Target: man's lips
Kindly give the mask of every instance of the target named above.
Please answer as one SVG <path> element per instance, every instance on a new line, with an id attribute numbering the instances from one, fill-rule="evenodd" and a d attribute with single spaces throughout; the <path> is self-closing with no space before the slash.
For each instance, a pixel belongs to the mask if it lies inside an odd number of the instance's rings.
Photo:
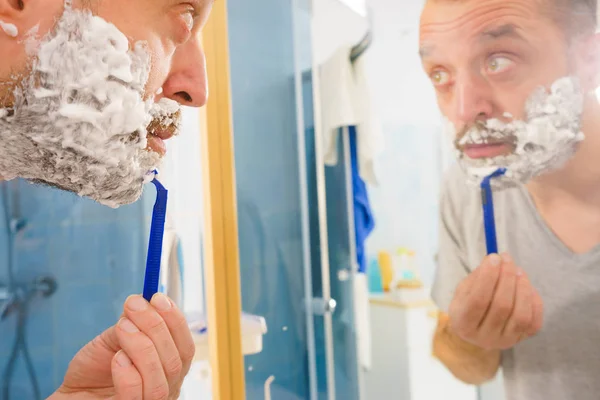
<path id="1" fill-rule="evenodd" d="M 166 129 L 161 127 L 158 127 L 152 131 L 152 134 L 158 137 L 163 140 L 167 140 L 173 137 L 175 134 L 174 130 L 170 129 Z"/>
<path id="2" fill-rule="evenodd" d="M 474 132 L 467 138 L 465 133 L 457 138 L 454 143 L 456 148 L 470 159 L 481 159 L 498 157 L 499 156 L 512 154 L 515 150 L 517 140 L 513 135 L 509 135 L 502 137 L 488 133 L 479 133 Z"/>
<path id="3" fill-rule="evenodd" d="M 167 150 L 164 142 L 160 137 L 150 134 L 147 137 L 147 150 L 152 151 L 162 156 L 166 155 Z"/>
<path id="4" fill-rule="evenodd" d="M 147 136 L 147 149 L 155 152 L 162 156 L 166 155 L 167 151 L 166 146 L 164 142 L 165 141 L 171 138 L 175 135 L 174 131 L 158 127 L 158 128 L 153 129 L 153 133 L 149 133 Z"/>
<path id="5" fill-rule="evenodd" d="M 507 155 L 513 152 L 514 147 L 510 143 L 500 143 L 478 144 L 468 144 L 462 147 L 461 149 L 464 154 L 471 159 L 493 158 L 499 156 L 503 155 Z"/>

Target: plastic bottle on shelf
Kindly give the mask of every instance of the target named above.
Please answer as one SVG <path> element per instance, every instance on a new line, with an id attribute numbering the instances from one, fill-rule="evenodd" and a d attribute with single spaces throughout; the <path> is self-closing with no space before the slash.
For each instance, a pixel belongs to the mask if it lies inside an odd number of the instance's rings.
<path id="1" fill-rule="evenodd" d="M 378 259 L 372 258 L 367 272 L 369 291 L 371 293 L 377 293 L 375 294 L 383 293 L 383 286 L 381 270 L 379 264 Z"/>
<path id="2" fill-rule="evenodd" d="M 392 259 L 390 253 L 385 251 L 381 251 L 378 255 L 378 259 L 380 270 L 383 290 L 387 292 L 390 291 L 391 285 L 393 278 L 393 270 Z"/>

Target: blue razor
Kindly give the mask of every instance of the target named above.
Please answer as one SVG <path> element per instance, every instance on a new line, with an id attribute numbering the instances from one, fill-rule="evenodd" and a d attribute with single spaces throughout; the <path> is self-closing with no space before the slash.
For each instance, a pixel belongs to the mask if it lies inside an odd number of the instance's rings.
<path id="1" fill-rule="evenodd" d="M 491 187 L 491 179 L 504 175 L 506 172 L 506 168 L 500 168 L 490 175 L 484 178 L 481 184 L 481 189 L 483 212 L 483 216 L 485 233 L 487 250 L 488 255 L 498 253 L 495 222 L 493 199 L 493 193 Z"/>
<path id="2" fill-rule="evenodd" d="M 152 182 L 155 186 L 157 190 L 157 195 L 152 215 L 151 225 L 146 265 L 145 278 L 143 292 L 143 297 L 149 302 L 158 291 L 159 287 L 160 271 L 165 223 L 166 219 L 168 192 L 165 188 L 156 178 L 158 171 L 154 171 L 155 176 Z"/>

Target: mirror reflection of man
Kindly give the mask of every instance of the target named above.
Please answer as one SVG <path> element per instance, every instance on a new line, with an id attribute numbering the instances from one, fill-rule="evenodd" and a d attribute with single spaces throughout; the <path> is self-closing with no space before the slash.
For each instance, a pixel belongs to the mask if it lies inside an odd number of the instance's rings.
<path id="1" fill-rule="evenodd" d="M 599 38 L 596 32 L 596 0 L 428 0 L 420 21 L 420 52 L 423 66 L 435 89 L 439 106 L 454 137 L 459 161 L 446 177 L 441 202 L 441 229 L 439 263 L 432 294 L 441 311 L 434 341 L 434 353 L 456 377 L 467 383 L 478 384 L 491 380 L 502 367 L 508 399 L 525 400 L 597 399 L 600 392 L 600 344 L 597 338 L 600 327 L 600 112 L 595 90 L 599 85 Z M 494 182 L 498 245 L 502 254 L 486 256 L 481 198 L 476 182 L 500 166 L 508 169 L 507 175 Z"/>

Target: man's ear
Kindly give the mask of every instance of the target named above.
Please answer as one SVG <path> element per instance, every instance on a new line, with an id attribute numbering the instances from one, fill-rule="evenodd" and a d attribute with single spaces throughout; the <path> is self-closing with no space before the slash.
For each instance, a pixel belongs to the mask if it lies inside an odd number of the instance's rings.
<path id="1" fill-rule="evenodd" d="M 16 37 L 20 30 L 20 15 L 23 11 L 25 7 L 25 0 L 0 0 L 0 34 L 3 33 L 7 34 L 12 37 Z"/>
<path id="2" fill-rule="evenodd" d="M 24 11 L 26 4 L 27 0 L 0 0 L 0 19 L 5 20 L 13 20 L 18 18 L 18 14 Z M 11 23 L 15 21 L 9 21 Z"/>
<path id="3" fill-rule="evenodd" d="M 18 38 L 20 43 L 25 36 L 29 35 L 32 28 L 36 27 L 37 35 L 43 36 L 54 27 L 57 18 L 64 12 L 65 4 L 65 0 L 0 0 L 0 21 L 4 24 L 10 24 L 14 26 L 18 32 Z M 8 38 L 0 26 L 0 40 Z"/>

